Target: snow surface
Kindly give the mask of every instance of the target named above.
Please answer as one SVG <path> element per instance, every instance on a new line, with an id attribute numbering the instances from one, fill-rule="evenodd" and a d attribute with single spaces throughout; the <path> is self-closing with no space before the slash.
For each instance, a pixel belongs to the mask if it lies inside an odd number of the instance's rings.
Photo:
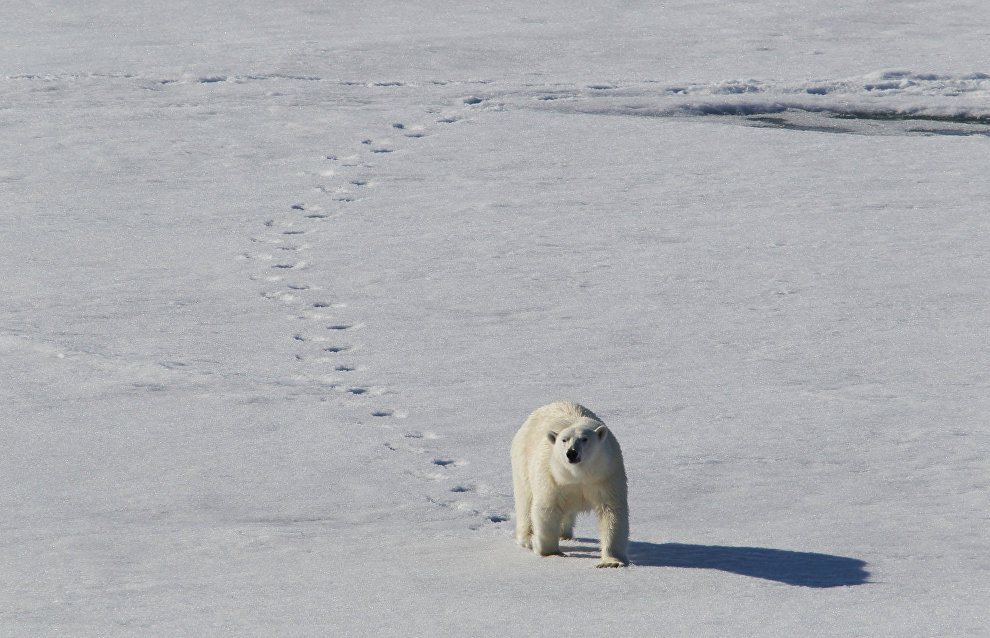
<path id="1" fill-rule="evenodd" d="M 0 423 L 0 635 L 675 636 L 987 636 L 990 601 L 988 414 L 990 347 L 990 12 L 982 1 L 777 2 L 527 3 L 107 2 L 5 2 L 0 27 L 0 293 Z M 622 441 L 630 480 L 632 567 L 596 571 L 595 525 L 584 517 L 566 558 L 541 559 L 513 545 L 509 441 L 532 408 L 559 399 L 580 400 L 604 418 Z"/>

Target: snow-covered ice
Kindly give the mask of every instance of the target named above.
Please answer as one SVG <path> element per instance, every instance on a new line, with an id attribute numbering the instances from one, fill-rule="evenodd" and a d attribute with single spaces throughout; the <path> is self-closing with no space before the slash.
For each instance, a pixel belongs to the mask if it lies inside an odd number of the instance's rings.
<path id="1" fill-rule="evenodd" d="M 94 6 L 60 2 L 5 3 L 0 28 L 0 357 L 0 635 L 246 635 L 985 636 L 990 598 L 988 420 L 990 409 L 990 179 L 990 14 L 981 2 L 804 2 L 525 3 L 106 2 Z M 597 571 L 594 517 L 583 518 L 566 557 L 542 559 L 513 545 L 509 442 L 532 408 L 560 398 L 581 401 L 600 415 L 621 439 L 630 483 L 631 568 Z"/>

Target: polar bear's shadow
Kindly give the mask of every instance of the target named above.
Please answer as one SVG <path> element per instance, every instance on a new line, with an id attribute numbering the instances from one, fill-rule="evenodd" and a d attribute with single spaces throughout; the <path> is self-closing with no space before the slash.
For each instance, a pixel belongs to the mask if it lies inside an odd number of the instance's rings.
<path id="1" fill-rule="evenodd" d="M 799 586 L 818 588 L 858 585 L 866 583 L 870 574 L 865 569 L 866 563 L 860 559 L 823 554 L 754 547 L 737 547 L 694 545 L 673 543 L 659 544 L 633 541 L 630 545 L 630 559 L 635 564 L 644 566 L 712 569 Z"/>
<path id="2" fill-rule="evenodd" d="M 798 586 L 821 588 L 860 585 L 867 583 L 870 575 L 866 568 L 866 562 L 853 558 L 823 554 L 754 547 L 711 546 L 673 543 L 658 544 L 646 542 L 629 542 L 629 557 L 632 564 L 644 567 L 670 567 L 711 569 Z M 591 547 L 573 547 L 569 555 L 579 557 L 598 557 Z M 576 540 L 582 543 L 596 543 L 594 539 L 581 538 Z"/>

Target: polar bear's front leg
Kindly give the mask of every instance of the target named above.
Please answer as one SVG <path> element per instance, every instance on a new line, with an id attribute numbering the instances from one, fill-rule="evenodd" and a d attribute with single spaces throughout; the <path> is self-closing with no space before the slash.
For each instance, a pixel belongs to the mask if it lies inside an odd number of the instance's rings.
<path id="1" fill-rule="evenodd" d="M 544 503 L 534 502 L 532 513 L 533 535 L 533 551 L 542 556 L 557 555 L 564 556 L 559 547 L 559 538 L 562 521 L 562 513 L 557 507 Z"/>
<path id="2" fill-rule="evenodd" d="M 562 521 L 560 535 L 560 540 L 571 540 L 575 537 L 573 532 L 576 520 L 577 512 L 573 512 L 562 517 Z"/>
<path id="3" fill-rule="evenodd" d="M 629 530 L 628 521 L 628 512 L 626 508 L 621 506 L 614 506 L 604 505 L 597 508 L 601 547 L 601 560 L 597 567 L 619 567 L 628 565 L 627 550 Z"/>

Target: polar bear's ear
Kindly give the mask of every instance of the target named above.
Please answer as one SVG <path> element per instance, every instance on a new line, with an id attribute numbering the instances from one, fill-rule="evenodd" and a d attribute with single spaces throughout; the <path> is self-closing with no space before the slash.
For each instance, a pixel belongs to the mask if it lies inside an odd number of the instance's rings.
<path id="1" fill-rule="evenodd" d="M 595 432 L 598 436 L 599 440 L 603 440 L 608 432 L 607 428 L 604 424 L 599 426 L 595 430 Z"/>
<path id="2" fill-rule="evenodd" d="M 555 443 L 557 437 L 557 433 L 553 431 L 548 431 L 548 438 L 552 444 L 556 444 Z"/>

